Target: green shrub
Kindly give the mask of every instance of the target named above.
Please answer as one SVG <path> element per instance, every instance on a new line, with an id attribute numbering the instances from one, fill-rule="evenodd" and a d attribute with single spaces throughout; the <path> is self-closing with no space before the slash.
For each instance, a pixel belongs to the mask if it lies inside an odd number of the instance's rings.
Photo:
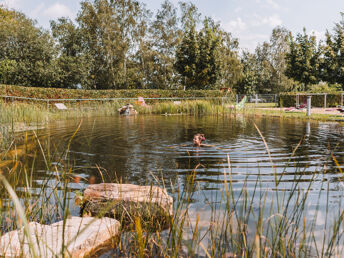
<path id="1" fill-rule="evenodd" d="M 50 88 L 28 87 L 18 86 L 4 85 L 0 85 L 0 95 L 15 96 L 35 98 L 50 99 L 84 99 L 113 98 L 136 98 L 140 96 L 146 98 L 165 98 L 176 97 L 191 98 L 214 97 L 222 97 L 226 95 L 218 90 L 185 90 L 187 91 L 179 90 L 154 90 L 150 89 L 146 90 L 138 90 L 134 89 L 122 90 L 86 90 L 70 89 Z"/>

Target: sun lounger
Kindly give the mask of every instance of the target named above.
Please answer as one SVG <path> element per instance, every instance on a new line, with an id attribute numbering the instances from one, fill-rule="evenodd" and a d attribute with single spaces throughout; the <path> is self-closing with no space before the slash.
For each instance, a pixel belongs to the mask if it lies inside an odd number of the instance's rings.
<path id="1" fill-rule="evenodd" d="M 60 110 L 67 110 L 67 107 L 62 103 L 56 103 L 54 104 L 56 107 L 57 108 Z"/>
<path id="2" fill-rule="evenodd" d="M 344 106 L 339 107 L 341 108 L 337 108 L 338 111 L 342 113 L 344 113 Z"/>
<path id="3" fill-rule="evenodd" d="M 302 110 L 306 108 L 307 108 L 307 104 L 306 102 L 296 107 L 290 107 L 285 109 L 284 111 L 289 112 L 287 111 L 291 112 L 290 111 L 298 110 Z"/>

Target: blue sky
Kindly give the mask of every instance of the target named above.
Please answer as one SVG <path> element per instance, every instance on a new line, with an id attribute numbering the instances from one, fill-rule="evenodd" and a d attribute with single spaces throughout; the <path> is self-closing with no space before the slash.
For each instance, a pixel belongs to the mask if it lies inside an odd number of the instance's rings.
<path id="1" fill-rule="evenodd" d="M 236 0 L 191 0 L 196 4 L 203 15 L 210 16 L 216 20 L 221 22 L 223 28 L 230 32 L 240 40 L 240 47 L 253 51 L 257 44 L 269 39 L 272 29 L 278 25 L 283 26 L 295 33 L 301 32 L 304 26 L 308 32 L 312 32 L 319 38 L 323 38 L 326 29 L 332 29 L 335 23 L 341 20 L 340 12 L 344 12 L 344 0 Z M 80 7 L 80 0 L 0 0 L 0 4 L 19 10 L 23 12 L 30 17 L 37 20 L 38 24 L 49 29 L 49 20 L 64 16 L 75 18 Z M 158 9 L 163 0 L 140 0 L 146 4 L 148 8 L 154 11 Z M 177 6 L 178 0 L 169 0 Z"/>

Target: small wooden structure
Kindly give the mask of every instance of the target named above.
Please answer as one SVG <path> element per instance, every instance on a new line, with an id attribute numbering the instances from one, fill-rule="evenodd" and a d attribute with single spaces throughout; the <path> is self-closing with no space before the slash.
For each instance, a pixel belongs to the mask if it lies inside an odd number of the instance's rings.
<path id="1" fill-rule="evenodd" d="M 300 96 L 317 96 L 321 95 L 319 96 L 324 96 L 324 108 L 327 108 L 327 97 L 328 93 L 297 93 L 296 96 L 296 101 L 295 99 L 296 105 L 297 108 L 300 104 Z M 344 93 L 341 93 L 341 107 L 342 105 L 343 107 Z"/>

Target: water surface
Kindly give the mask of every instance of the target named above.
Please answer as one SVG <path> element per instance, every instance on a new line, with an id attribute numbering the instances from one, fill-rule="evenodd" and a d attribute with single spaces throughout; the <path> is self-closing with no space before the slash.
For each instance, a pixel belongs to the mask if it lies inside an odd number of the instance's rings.
<path id="1" fill-rule="evenodd" d="M 297 181 L 299 191 L 307 189 L 311 184 L 307 212 L 311 217 L 315 210 L 321 210 L 316 223 L 320 225 L 324 224 L 326 206 L 340 208 L 343 191 L 342 174 L 335 163 L 333 157 L 341 164 L 340 168 L 344 170 L 344 127 L 336 123 L 326 123 L 266 117 L 247 117 L 239 116 L 174 116 L 98 117 L 83 119 L 79 130 L 70 144 L 68 160 L 72 161 L 75 175 L 80 176 L 81 180 L 71 183 L 71 189 L 81 191 L 86 188 L 90 178 L 95 179 L 93 183 L 120 181 L 124 183 L 143 184 L 163 182 L 170 194 L 176 199 L 173 189 L 184 187 L 187 178 L 196 168 L 196 177 L 197 187 L 193 196 L 190 213 L 201 213 L 201 221 L 206 225 L 210 215 L 209 203 L 217 203 L 220 199 L 220 193 L 224 188 L 224 176 L 232 182 L 234 195 L 239 195 L 244 186 L 251 194 L 259 182 L 259 190 L 268 193 L 267 203 L 272 202 L 276 192 L 282 194 L 292 189 Z M 38 134 L 44 140 L 45 146 L 54 154 L 52 158 L 58 168 L 62 161 L 57 158 L 64 156 L 68 143 L 78 126 L 79 119 L 52 123 Z M 41 158 L 35 174 L 36 187 L 57 171 L 47 171 Z M 205 133 L 207 146 L 199 148 L 192 147 L 192 138 L 195 133 Z M 73 204 L 70 211 L 75 215 L 80 211 Z M 254 124 L 258 127 L 266 142 L 265 144 Z M 253 205 L 258 208 L 258 201 Z"/>

